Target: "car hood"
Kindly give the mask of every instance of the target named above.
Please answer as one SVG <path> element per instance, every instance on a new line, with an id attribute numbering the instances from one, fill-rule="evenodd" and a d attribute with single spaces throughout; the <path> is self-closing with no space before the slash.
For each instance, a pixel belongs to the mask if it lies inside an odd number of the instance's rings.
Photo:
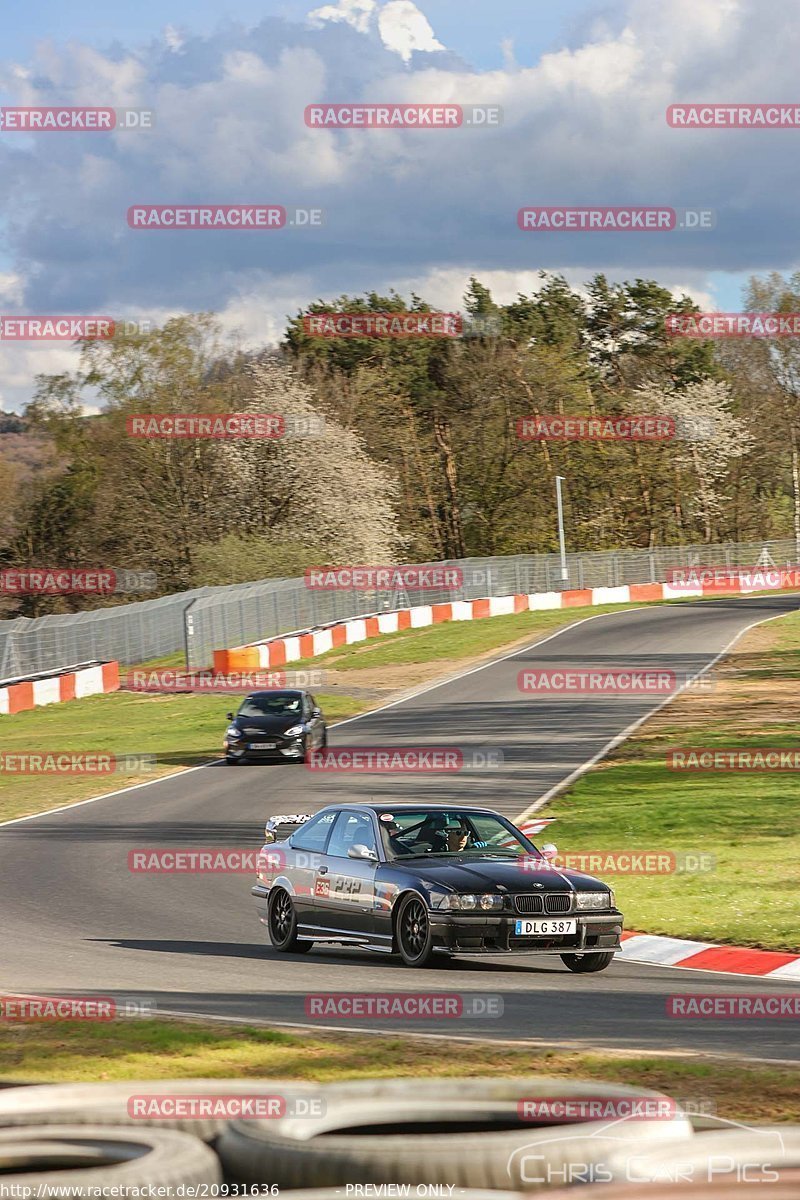
<path id="1" fill-rule="evenodd" d="M 298 714 L 291 714 L 287 715 L 263 715 L 255 717 L 237 717 L 232 723 L 246 735 L 252 731 L 258 733 L 281 733 L 295 725 L 302 724 L 302 717 Z"/>
<path id="2" fill-rule="evenodd" d="M 518 862 L 496 859 L 472 860 L 431 856 L 425 860 L 417 859 L 407 863 L 397 860 L 391 865 L 396 869 L 409 871 L 415 878 L 462 892 L 477 892 L 501 889 L 510 892 L 567 892 L 587 890 L 602 890 L 608 886 L 591 876 L 575 871 L 560 871 L 550 868 L 527 870 Z"/>

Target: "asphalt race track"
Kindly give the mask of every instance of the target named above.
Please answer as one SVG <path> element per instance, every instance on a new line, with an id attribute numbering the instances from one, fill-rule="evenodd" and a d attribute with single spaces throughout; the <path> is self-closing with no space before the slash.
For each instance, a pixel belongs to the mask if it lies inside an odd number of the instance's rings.
<path id="1" fill-rule="evenodd" d="M 503 750 L 501 769 L 421 776 L 319 773 L 297 766 L 207 766 L 111 797 L 0 827 L 0 921 L 2 925 L 2 988 L 8 992 L 128 996 L 148 999 L 161 1010 L 306 1024 L 304 998 L 308 993 L 430 991 L 502 997 L 503 1016 L 411 1021 L 371 1020 L 338 1022 L 344 1027 L 561 1042 L 589 1047 L 680 1048 L 800 1061 L 800 1042 L 794 1022 L 775 1020 L 674 1020 L 666 1014 L 666 997 L 677 994 L 788 993 L 798 986 L 787 980 L 771 982 L 617 962 L 601 975 L 581 977 L 568 972 L 557 958 L 459 959 L 436 970 L 414 971 L 368 952 L 315 949 L 308 955 L 276 955 L 269 947 L 250 892 L 250 874 L 133 874 L 126 867 L 129 849 L 148 847 L 258 847 L 265 819 L 271 813 L 305 811 L 347 798 L 456 800 L 494 807 L 514 817 L 658 704 L 664 697 L 530 696 L 518 691 L 519 670 L 537 667 L 655 667 L 675 671 L 678 683 L 701 670 L 748 625 L 800 607 L 800 595 L 734 599 L 625 611 L 580 622 L 546 642 L 335 728 L 330 735 L 331 746 L 439 746 Z M 230 700 L 220 697 L 220 740 Z M 556 840 L 570 849 L 566 824 Z"/>

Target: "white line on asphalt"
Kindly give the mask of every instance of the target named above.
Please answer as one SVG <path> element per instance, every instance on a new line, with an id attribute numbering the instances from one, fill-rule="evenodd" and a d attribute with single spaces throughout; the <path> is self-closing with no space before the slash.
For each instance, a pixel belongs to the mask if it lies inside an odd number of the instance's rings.
<path id="1" fill-rule="evenodd" d="M 662 606 L 638 605 L 611 613 L 594 614 L 571 623 L 540 639 L 517 648 L 504 655 L 431 684 L 421 686 L 384 705 L 335 723 L 330 728 L 337 728 L 395 707 L 417 697 L 539 647 L 576 628 L 591 621 L 639 612 Z M 639 727 L 674 699 L 697 678 L 711 669 L 739 638 L 755 626 L 789 614 L 779 613 L 755 622 L 740 631 L 708 665 L 673 694 L 614 738 L 599 752 L 514 819 L 521 820 L 535 812 L 592 767 Z M 147 781 L 66 805 L 0 823 L 0 828 L 39 819 L 166 782 L 192 772 L 221 764 L 218 759 Z M 713 604 L 736 600 L 752 599 L 752 597 L 741 596 L 703 602 Z M 788 593 L 786 598 L 800 593 Z M 662 607 L 679 607 L 674 604 Z"/>
<path id="2" fill-rule="evenodd" d="M 738 632 L 729 642 L 704 668 L 689 679 L 678 689 L 659 703 L 613 738 L 599 751 L 564 779 L 555 785 L 512 820 L 518 822 L 528 818 L 545 806 L 556 796 L 569 787 L 628 738 L 639 728 L 675 699 L 696 680 L 710 671 L 720 659 L 726 656 L 735 643 L 749 631 L 757 626 L 790 614 L 783 612 L 753 622 Z M 800 595 L 800 593 L 790 593 L 787 595 Z"/>
<path id="3" fill-rule="evenodd" d="M 534 1038 L 524 1039 L 493 1038 L 489 1036 L 428 1033 L 414 1030 L 403 1030 L 403 1038 L 442 1041 L 454 1041 L 475 1044 L 490 1044 L 494 1047 L 499 1045 L 566 1049 L 580 1051 L 589 1049 L 595 1053 L 599 1050 L 611 1056 L 630 1057 L 631 1049 L 603 1045 L 595 1039 L 572 1041 L 547 1040 Z M 251 1017 L 218 1016 L 188 1011 L 160 1009 L 158 1016 L 249 1026 L 295 1029 L 309 1031 L 397 1038 L 398 1030 L 392 1028 L 380 1029 L 334 1026 Z M 691 1058 L 695 1064 L 709 1059 L 729 1061 L 733 1063 L 750 1062 L 797 1067 L 797 1060 L 764 1058 L 732 1052 L 699 1051 L 688 1048 L 664 1047 L 652 1046 L 645 1050 L 639 1049 L 634 1053 L 656 1054 L 665 1058 Z"/>
<path id="4" fill-rule="evenodd" d="M 491 659 L 485 663 L 431 684 L 415 689 L 388 703 L 332 724 L 331 729 L 365 718 L 394 707 L 418 696 L 523 653 L 587 622 L 604 617 L 613 616 L 618 613 L 606 613 L 580 619 L 558 630 L 542 639 L 518 648 L 498 658 Z M 124 788 L 66 805 L 0 823 L 0 828 L 49 816 L 75 808 L 126 794 L 141 788 L 149 787 L 175 779 L 191 772 L 213 766 L 221 766 L 221 760 L 212 760 L 205 763 Z M 619 610 L 623 612 L 643 611 L 639 605 L 636 609 Z"/>

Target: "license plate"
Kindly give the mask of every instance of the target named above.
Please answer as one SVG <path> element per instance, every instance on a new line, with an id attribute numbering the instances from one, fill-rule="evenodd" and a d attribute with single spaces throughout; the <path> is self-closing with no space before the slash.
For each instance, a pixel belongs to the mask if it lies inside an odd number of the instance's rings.
<path id="1" fill-rule="evenodd" d="M 251 749 L 260 750 L 265 750 L 274 749 L 277 747 L 277 743 L 271 742 L 262 742 L 258 743 L 251 743 Z"/>
<path id="2" fill-rule="evenodd" d="M 577 923 L 576 919 L 519 920 L 515 921 L 515 932 L 517 936 L 555 936 L 576 934 Z"/>

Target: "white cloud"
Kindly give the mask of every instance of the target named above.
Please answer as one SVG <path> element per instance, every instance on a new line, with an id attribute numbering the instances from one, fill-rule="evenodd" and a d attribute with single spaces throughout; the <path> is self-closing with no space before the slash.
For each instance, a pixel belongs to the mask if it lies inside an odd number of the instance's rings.
<path id="1" fill-rule="evenodd" d="M 337 4 L 325 5 L 309 13 L 309 22 L 318 27 L 326 22 L 344 22 L 361 33 L 368 33 L 371 27 L 374 14 L 377 7 L 376 0 L 338 0 Z"/>
<path id="2" fill-rule="evenodd" d="M 232 26 L 204 39 L 168 29 L 148 47 L 103 53 L 85 45 L 42 43 L 33 62 L 0 68 L 0 84 L 17 105 L 115 104 L 156 110 L 155 129 L 134 133 L 1 137 L 3 263 L 0 290 L 6 311 L 119 314 L 215 310 L 247 330 L 254 343 L 281 335 L 286 315 L 320 297 L 412 286 L 441 308 L 458 308 L 470 273 L 488 284 L 501 302 L 536 289 L 539 268 L 562 272 L 576 286 L 603 270 L 611 279 L 653 278 L 714 308 L 710 280 L 796 267 L 795 200 L 800 184 L 797 132 L 672 131 L 664 119 L 668 103 L 709 99 L 749 101 L 795 95 L 800 19 L 759 0 L 608 0 L 604 13 L 576 43 L 523 68 L 507 45 L 504 68 L 477 70 L 448 54 L 411 0 L 335 0 L 312 11 L 308 22 L 246 29 Z M 656 204 L 717 209 L 717 229 L 689 234 L 520 233 L 516 211 L 526 204 Z M 242 234 L 133 232 L 124 223 L 129 204 L 182 203 L 273 203 L 326 209 L 325 228 Z M 307 129 L 304 106 L 327 99 L 478 103 L 502 105 L 504 122 L 495 129 L 340 131 Z M 15 381 L 45 351 L 8 364 Z"/>
<path id="3" fill-rule="evenodd" d="M 171 25 L 167 25 L 163 31 L 164 40 L 170 50 L 174 53 L 180 53 L 185 43 L 185 39 L 182 33 L 175 27 Z"/>
<path id="4" fill-rule="evenodd" d="M 389 0 L 380 7 L 375 0 L 338 0 L 337 4 L 329 4 L 314 10 L 309 15 L 309 20 L 316 28 L 327 22 L 348 24 L 359 33 L 367 34 L 376 29 L 384 46 L 397 53 L 408 63 L 414 51 L 433 52 L 446 49 L 435 37 L 433 29 L 425 16 L 411 0 Z"/>
<path id="5" fill-rule="evenodd" d="M 446 49 L 435 37 L 433 30 L 424 14 L 409 0 L 389 0 L 378 13 L 378 27 L 384 46 L 400 54 L 404 61 L 408 62 L 415 51 L 432 52 Z"/>

